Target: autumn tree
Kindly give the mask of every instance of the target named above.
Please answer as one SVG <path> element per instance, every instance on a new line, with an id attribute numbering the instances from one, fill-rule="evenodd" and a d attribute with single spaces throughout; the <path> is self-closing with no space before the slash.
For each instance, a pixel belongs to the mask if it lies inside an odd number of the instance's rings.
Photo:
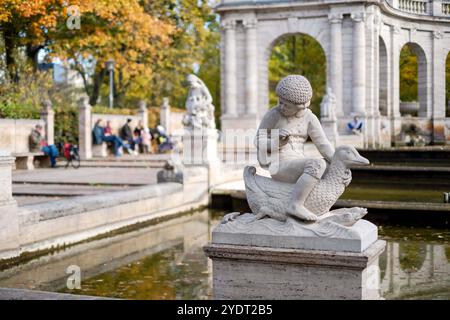
<path id="1" fill-rule="evenodd" d="M 155 73 L 150 86 L 150 103 L 155 106 L 159 106 L 164 96 L 169 97 L 172 105 L 183 108 L 187 92 L 185 85 L 185 76 L 191 73 L 196 73 L 200 76 L 211 91 L 217 110 L 220 103 L 219 91 L 220 83 L 220 62 L 219 44 L 220 38 L 217 16 L 213 11 L 209 0 L 162 0 L 158 1 L 146 0 L 145 5 L 145 10 L 163 21 L 173 24 L 176 29 L 171 35 L 172 45 L 161 52 L 163 56 L 162 63 L 155 66 Z"/>
<path id="2" fill-rule="evenodd" d="M 35 69 L 37 65 L 37 57 L 39 50 L 49 45 L 51 41 L 50 34 L 56 29 L 57 25 L 63 21 L 63 13 L 62 9 L 65 2 L 64 0 L 36 0 L 32 1 L 22 0 L 0 0 L 0 32 L 3 44 L 6 69 L 10 80 L 17 82 L 19 79 L 19 66 L 21 65 L 18 60 L 20 58 L 17 51 L 23 48 L 29 61 Z"/>
<path id="3" fill-rule="evenodd" d="M 154 16 L 143 8 L 137 0 L 118 0 L 114 1 L 100 0 L 78 0 L 81 16 L 81 29 L 64 30 L 64 34 L 55 41 L 51 48 L 53 51 L 51 56 L 60 58 L 71 63 L 71 67 L 78 71 L 82 77 L 92 105 L 96 104 L 100 94 L 101 86 L 106 76 L 105 62 L 112 58 L 115 62 L 115 77 L 114 85 L 115 97 L 120 105 L 127 92 L 132 88 L 142 93 L 148 91 L 147 81 L 154 76 L 155 66 L 162 64 L 163 52 L 168 49 L 171 42 L 170 36 L 174 29 L 173 25 Z"/>
<path id="4" fill-rule="evenodd" d="M 87 94 L 89 95 L 91 104 L 96 105 L 105 74 L 105 60 L 114 59 L 116 64 L 115 85 L 115 97 L 120 101 L 132 85 L 137 86 L 141 93 L 145 88 L 146 82 L 141 79 L 152 79 L 154 66 L 160 63 L 163 57 L 162 52 L 168 48 L 172 39 L 168 36 L 175 30 L 170 22 L 160 20 L 145 10 L 138 0 L 76 0 L 70 1 L 70 6 L 76 6 L 81 14 L 81 29 L 71 29 L 67 25 L 69 2 L 62 0 L 2 0 L 0 7 L 0 25 L 6 65 L 10 80 L 19 81 L 19 50 L 25 50 L 28 61 L 36 69 L 38 52 L 45 48 L 48 53 L 48 60 L 58 57 L 70 67 L 78 71 L 83 78 Z"/>

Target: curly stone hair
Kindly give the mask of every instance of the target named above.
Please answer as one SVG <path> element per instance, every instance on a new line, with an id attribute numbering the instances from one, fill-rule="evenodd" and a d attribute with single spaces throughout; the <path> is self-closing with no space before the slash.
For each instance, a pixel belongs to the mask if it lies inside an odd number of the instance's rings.
<path id="1" fill-rule="evenodd" d="M 311 100 L 313 93 L 311 85 L 307 78 L 303 76 L 299 75 L 290 75 L 281 79 L 277 85 L 276 89 L 276 93 L 278 97 L 283 99 L 291 103 L 296 104 L 305 104 Z"/>

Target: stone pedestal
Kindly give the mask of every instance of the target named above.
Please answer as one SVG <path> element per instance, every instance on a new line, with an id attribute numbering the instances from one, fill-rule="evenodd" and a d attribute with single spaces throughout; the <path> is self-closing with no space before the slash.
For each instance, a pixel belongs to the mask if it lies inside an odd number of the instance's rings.
<path id="1" fill-rule="evenodd" d="M 218 134 L 217 130 L 213 129 L 194 130 L 186 129 L 183 138 L 183 156 L 182 163 L 185 165 L 208 165 L 219 161 L 217 144 L 218 140 Z"/>
<path id="2" fill-rule="evenodd" d="M 223 133 L 227 130 L 255 130 L 258 128 L 259 120 L 257 115 L 255 114 L 252 115 L 250 114 L 235 116 L 226 115 L 226 114 L 221 116 L 221 128 Z"/>
<path id="3" fill-rule="evenodd" d="M 321 121 L 322 127 L 326 135 L 329 140 L 334 146 L 338 145 L 339 136 L 338 131 L 337 121 L 332 119 L 321 119 Z"/>
<path id="4" fill-rule="evenodd" d="M 79 115 L 78 123 L 79 129 L 79 150 L 80 158 L 84 160 L 92 158 L 92 128 L 91 107 L 88 100 L 88 97 L 83 97 L 78 101 Z"/>
<path id="5" fill-rule="evenodd" d="M 347 227 L 324 224 L 305 225 L 290 219 L 285 223 L 270 219 L 249 222 L 252 215 L 246 213 L 235 220 L 220 224 L 213 230 L 212 243 L 204 247 L 205 254 L 213 260 L 213 294 L 215 299 L 380 299 L 378 258 L 385 248 L 385 242 L 377 239 L 377 227 L 366 220 L 360 220 L 351 227 Z"/>
<path id="6" fill-rule="evenodd" d="M 18 218 L 17 205 L 12 196 L 12 181 L 11 177 L 12 171 L 12 167 L 14 163 L 14 157 L 12 157 L 6 152 L 0 150 L 0 186 L 1 184 L 0 193 L 0 260 L 17 256 L 19 253 L 19 223 Z"/>

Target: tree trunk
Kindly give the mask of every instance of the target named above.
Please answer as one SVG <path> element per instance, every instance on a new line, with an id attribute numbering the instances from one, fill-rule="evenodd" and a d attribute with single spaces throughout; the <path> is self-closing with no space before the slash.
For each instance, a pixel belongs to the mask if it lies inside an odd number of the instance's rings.
<path id="1" fill-rule="evenodd" d="M 5 61 L 10 81 L 14 82 L 18 82 L 19 78 L 14 56 L 15 46 L 15 36 L 14 32 L 11 28 L 6 25 L 4 28 L 3 34 L 5 50 Z"/>
<path id="2" fill-rule="evenodd" d="M 95 73 L 93 79 L 93 88 L 90 97 L 89 102 L 91 106 L 95 106 L 97 104 L 98 96 L 99 98 L 101 84 L 102 84 L 106 73 L 106 69 L 102 68 L 100 71 Z"/>
<path id="3" fill-rule="evenodd" d="M 33 68 L 34 72 L 38 70 L 38 54 L 40 50 L 41 49 L 45 47 L 42 45 L 36 45 L 28 44 L 26 48 L 26 53 L 29 60 L 30 61 L 31 61 Z"/>

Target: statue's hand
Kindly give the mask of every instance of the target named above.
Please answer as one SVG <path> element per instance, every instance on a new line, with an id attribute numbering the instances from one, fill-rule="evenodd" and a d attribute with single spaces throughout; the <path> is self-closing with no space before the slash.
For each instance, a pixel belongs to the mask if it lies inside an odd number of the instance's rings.
<path id="1" fill-rule="evenodd" d="M 280 145 L 284 145 L 288 142 L 290 134 L 290 132 L 288 130 L 284 129 L 280 129 L 279 132 L 279 139 Z"/>

